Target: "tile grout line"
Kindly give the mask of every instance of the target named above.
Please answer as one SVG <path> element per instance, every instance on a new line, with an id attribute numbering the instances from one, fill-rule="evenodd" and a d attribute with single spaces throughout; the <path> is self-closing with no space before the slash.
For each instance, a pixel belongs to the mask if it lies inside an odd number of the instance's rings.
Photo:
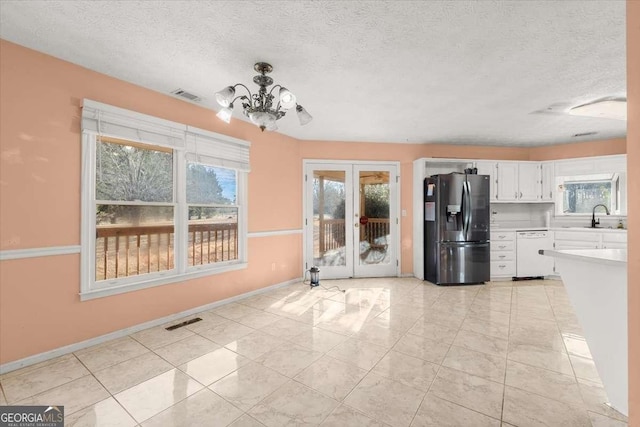
<path id="1" fill-rule="evenodd" d="M 507 351 L 505 357 L 505 370 L 503 382 L 503 390 L 501 410 L 501 414 L 500 419 L 501 423 L 505 422 L 504 419 L 504 414 L 506 394 L 507 382 L 507 375 L 509 356 L 509 349 L 511 342 L 511 327 L 513 311 L 514 295 L 514 290 L 512 285 L 511 288 L 511 295 L 510 308 L 507 341 Z"/>
<path id="2" fill-rule="evenodd" d="M 478 293 L 479 293 L 481 288 L 479 288 L 475 295 L 473 300 L 465 312 L 465 315 L 458 329 L 456 336 L 450 345 L 447 356 L 454 344 L 455 340 L 460 332 L 463 331 L 462 327 L 467 318 L 469 318 L 470 307 L 471 307 L 477 298 Z M 474 409 L 461 405 L 460 403 L 454 402 L 448 399 L 437 396 L 435 396 L 441 399 L 464 408 L 480 414 L 487 417 L 497 420 L 497 419 Z M 477 375 L 472 374 L 452 368 L 447 367 L 445 368 L 451 369 L 464 374 L 473 376 L 478 377 L 490 382 L 499 383 Z M 481 333 L 472 331 L 468 331 L 487 337 L 492 338 L 496 338 Z M 513 298 L 513 285 L 510 286 L 511 290 L 511 298 Z M 506 386 L 503 382 L 503 404 L 504 400 L 504 390 Z M 505 376 L 506 374 L 506 354 L 505 356 Z M 502 408 L 501 411 L 501 417 L 498 421 L 502 422 Z M 476 350 L 471 350 L 485 354 L 489 354 Z M 487 322 L 482 319 L 478 319 L 484 322 Z M 443 362 L 443 364 L 446 359 L 446 354 Z M 437 375 L 434 379 L 434 383 L 437 377 Z M 441 367 L 445 366 L 441 364 L 440 367 Z M 467 348 L 465 347 L 459 347 L 462 348 Z M 438 374 L 440 370 L 439 367 Z M 508 354 L 508 347 L 507 352 Z"/>
<path id="3" fill-rule="evenodd" d="M 340 405 L 343 405 L 359 413 L 363 413 L 358 409 L 353 407 L 346 403 L 347 398 L 351 395 L 368 375 L 372 373 L 373 370 L 378 364 L 382 360 L 390 353 L 393 348 L 392 345 L 386 352 L 367 372 L 351 389 L 340 402 Z M 394 345 L 404 337 L 408 334 L 408 330 L 415 325 L 422 316 L 420 316 L 412 325 L 394 344 Z M 362 414 L 368 417 L 383 424 L 389 425 L 383 421 L 373 417 L 371 414 Z M 375 318 L 379 317 L 383 313 L 387 310 L 391 308 L 391 302 L 389 307 L 374 317 Z M 398 382 L 393 379 L 388 378 L 383 376 L 383 378 L 393 381 Z M 350 338 L 356 339 L 354 333 Z M 420 405 L 419 404 L 416 410 L 416 414 L 419 409 Z M 329 358 L 330 356 L 326 353 L 326 354 Z M 358 367 L 357 365 L 351 365 Z M 361 340 L 359 341 L 368 342 Z M 347 362 L 342 361 L 346 364 Z M 418 287 L 416 285 L 414 288 Z M 417 390 L 421 392 L 421 390 Z M 340 359 L 335 359 L 338 360 Z M 426 397 L 426 392 L 425 395 Z M 415 413 L 414 416 L 415 418 Z M 413 417 L 412 420 L 413 422 Z"/>
<path id="4" fill-rule="evenodd" d="M 106 387 L 94 374 L 74 352 L 73 355 L 80 364 L 85 367 L 89 373 L 104 390 L 109 394 L 109 397 L 113 399 L 131 418 L 138 426 L 140 423 L 122 404 Z M 73 413 L 75 413 L 94 405 L 99 402 L 92 404 Z M 102 401 L 107 399 L 103 399 Z M 111 365 L 114 366 L 116 365 Z M 68 414 L 71 415 L 73 414 Z"/>

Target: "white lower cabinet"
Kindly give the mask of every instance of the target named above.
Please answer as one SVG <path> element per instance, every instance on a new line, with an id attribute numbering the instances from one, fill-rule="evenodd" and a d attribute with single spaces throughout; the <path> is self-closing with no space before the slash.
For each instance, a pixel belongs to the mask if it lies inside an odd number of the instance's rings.
<path id="1" fill-rule="evenodd" d="M 627 233 L 614 231 L 580 231 L 563 230 L 555 232 L 555 237 L 554 250 L 589 249 L 627 249 Z M 555 265 L 554 270 L 555 274 L 560 274 L 559 268 Z"/>
<path id="2" fill-rule="evenodd" d="M 518 240 L 516 231 L 491 231 L 491 241 L 490 274 L 492 279 L 503 279 L 517 277 L 559 275 L 560 272 L 548 256 L 538 258 L 533 254 L 518 253 Z M 627 249 L 627 233 L 615 230 L 601 231 L 588 231 L 565 229 L 556 229 L 557 231 L 548 230 L 548 239 L 542 239 L 534 241 L 544 249 L 566 250 L 583 249 Z M 518 270 L 518 265 L 524 265 L 521 257 L 530 258 L 525 260 L 527 268 Z"/>
<path id="3" fill-rule="evenodd" d="M 516 276 L 516 244 L 515 246 L 516 235 L 515 231 L 491 231 L 491 272 L 490 274 L 492 278 L 510 278 Z"/>
<path id="4" fill-rule="evenodd" d="M 627 233 L 602 233 L 602 249 L 627 249 Z"/>

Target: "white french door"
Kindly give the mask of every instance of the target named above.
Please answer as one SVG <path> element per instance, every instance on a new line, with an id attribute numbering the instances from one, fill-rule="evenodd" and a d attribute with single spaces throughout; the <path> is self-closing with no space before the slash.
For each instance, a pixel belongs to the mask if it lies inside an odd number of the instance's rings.
<path id="1" fill-rule="evenodd" d="M 317 265 L 323 278 L 372 277 L 395 276 L 399 275 L 399 222 L 398 163 L 369 162 L 365 163 L 304 161 L 304 184 L 305 270 Z"/>

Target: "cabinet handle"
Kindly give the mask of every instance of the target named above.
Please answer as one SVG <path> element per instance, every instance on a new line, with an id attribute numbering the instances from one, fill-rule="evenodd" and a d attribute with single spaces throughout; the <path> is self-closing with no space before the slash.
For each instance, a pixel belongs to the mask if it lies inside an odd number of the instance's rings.
<path id="1" fill-rule="evenodd" d="M 500 255 L 499 258 L 502 258 L 500 259 L 507 257 L 504 255 Z"/>
<path id="2" fill-rule="evenodd" d="M 515 192 L 515 198 L 518 198 L 518 192 Z"/>
<path id="3" fill-rule="evenodd" d="M 522 192 L 520 192 L 520 198 L 522 198 Z"/>
<path id="4" fill-rule="evenodd" d="M 550 191 L 550 196 L 548 197 L 552 198 L 552 191 Z"/>
<path id="5" fill-rule="evenodd" d="M 504 268 L 507 266 L 503 264 L 502 264 L 497 266 L 500 268 Z"/>
<path id="6" fill-rule="evenodd" d="M 500 245 L 499 248 L 501 249 L 503 249 L 507 246 L 503 245 Z"/>

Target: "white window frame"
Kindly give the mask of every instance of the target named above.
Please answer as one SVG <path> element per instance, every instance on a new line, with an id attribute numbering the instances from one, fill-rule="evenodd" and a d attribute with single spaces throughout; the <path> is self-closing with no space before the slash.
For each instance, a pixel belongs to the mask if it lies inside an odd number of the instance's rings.
<path id="1" fill-rule="evenodd" d="M 248 264 L 247 238 L 248 200 L 247 196 L 250 142 L 238 139 L 85 99 L 82 110 L 82 171 L 81 212 L 81 274 L 80 297 L 83 301 L 187 280 L 246 268 Z M 95 275 L 96 227 L 96 200 L 95 195 L 96 151 L 98 139 L 102 136 L 130 141 L 134 143 L 171 148 L 173 152 L 174 203 L 149 203 L 155 205 L 174 205 L 174 269 L 107 280 L 96 281 Z M 189 267 L 187 261 L 188 205 L 186 201 L 186 166 L 188 160 L 214 166 L 236 170 L 237 181 L 236 186 L 237 195 L 236 205 L 232 206 L 238 208 L 238 259 Z"/>
<path id="2" fill-rule="evenodd" d="M 570 176 L 556 177 L 556 186 L 563 186 L 567 184 L 584 183 L 593 183 L 606 182 L 611 184 L 611 206 L 608 206 L 611 215 L 616 216 L 622 216 L 626 215 L 626 204 L 623 196 L 626 192 L 626 173 L 614 173 L 589 174 Z M 580 212 L 576 213 L 570 212 L 564 212 L 564 196 L 565 190 L 557 191 L 556 208 L 556 216 L 577 217 L 591 216 L 593 212 Z"/>

